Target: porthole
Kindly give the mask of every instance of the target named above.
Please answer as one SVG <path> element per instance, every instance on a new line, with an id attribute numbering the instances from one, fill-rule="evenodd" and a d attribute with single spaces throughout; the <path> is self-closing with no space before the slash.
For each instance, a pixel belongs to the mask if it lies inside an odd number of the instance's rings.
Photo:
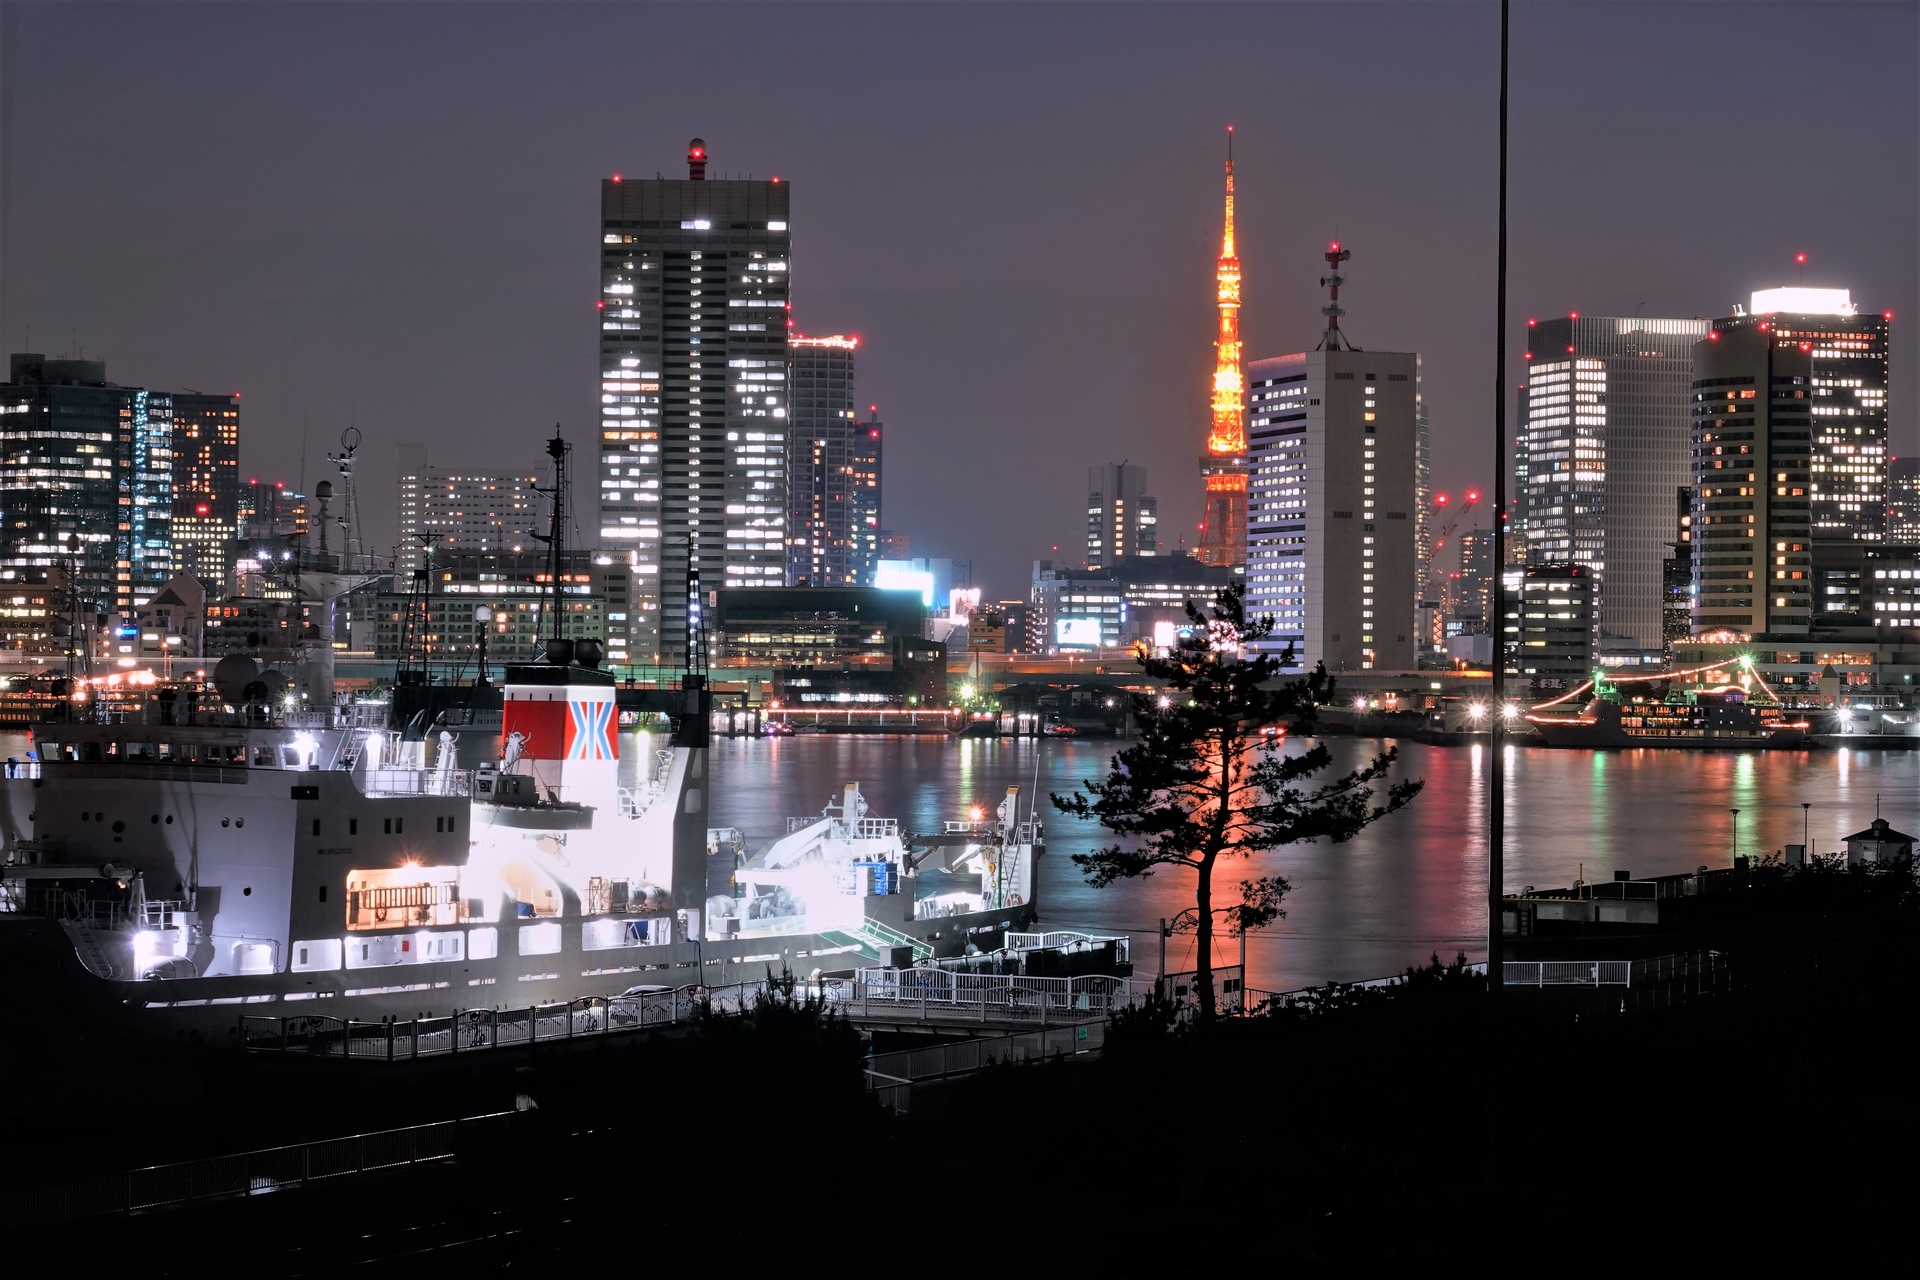
<path id="1" fill-rule="evenodd" d="M 232 824 L 230 819 L 223 818 L 221 824 L 223 828 L 228 827 Z"/>
<path id="2" fill-rule="evenodd" d="M 244 827 L 244 817 L 235 820 L 235 827 Z"/>
<path id="3" fill-rule="evenodd" d="M 99 822 L 104 820 L 104 815 L 101 811 L 94 814 L 94 821 Z"/>
<path id="4" fill-rule="evenodd" d="M 116 833 L 120 833 L 124 832 L 126 825 L 124 820 L 115 820 L 111 829 Z"/>
<path id="5" fill-rule="evenodd" d="M 80 819 L 82 822 L 86 822 L 90 820 L 90 815 L 83 811 L 80 815 Z"/>
<path id="6" fill-rule="evenodd" d="M 167 815 L 164 820 L 166 824 L 172 824 L 175 818 L 171 815 Z"/>
<path id="7" fill-rule="evenodd" d="M 243 896 L 250 896 L 252 891 L 250 886 L 248 886 L 243 888 Z"/>
<path id="8" fill-rule="evenodd" d="M 152 824 L 160 824 L 160 815 L 155 814 L 152 815 L 150 820 Z"/>

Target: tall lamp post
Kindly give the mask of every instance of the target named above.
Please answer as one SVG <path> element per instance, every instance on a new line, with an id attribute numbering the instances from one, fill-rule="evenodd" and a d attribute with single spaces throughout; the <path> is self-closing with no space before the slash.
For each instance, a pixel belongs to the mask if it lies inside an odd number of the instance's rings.
<path id="1" fill-rule="evenodd" d="M 1740 812 L 1739 808 L 1730 808 L 1730 834 L 1731 856 L 1737 860 L 1738 852 L 1737 818 Z"/>
<path id="2" fill-rule="evenodd" d="M 1502 0 L 1500 24 L 1499 159 L 1494 434 L 1495 452 L 1493 490 L 1494 524 L 1494 570 L 1492 591 L 1495 601 L 1491 688 L 1493 712 L 1490 729 L 1488 877 L 1488 988 L 1496 997 L 1503 987 L 1504 772 L 1505 626 L 1507 611 L 1504 588 L 1506 509 L 1506 426 L 1505 404 L 1506 370 L 1508 85 L 1509 39 L 1509 0 Z"/>

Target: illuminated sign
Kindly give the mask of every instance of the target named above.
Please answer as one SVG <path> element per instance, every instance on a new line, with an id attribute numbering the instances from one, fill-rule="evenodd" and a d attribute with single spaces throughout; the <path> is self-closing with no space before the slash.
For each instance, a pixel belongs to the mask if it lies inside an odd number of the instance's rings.
<path id="1" fill-rule="evenodd" d="M 1059 618 L 1055 624 L 1055 636 L 1056 644 L 1063 647 L 1098 647 L 1101 643 L 1101 626 L 1099 618 Z"/>
<path id="2" fill-rule="evenodd" d="M 913 590 L 919 592 L 924 605 L 931 608 L 934 596 L 934 578 L 930 571 L 914 569 L 911 561 L 889 560 L 884 559 L 877 562 L 874 584 L 876 588 Z"/>

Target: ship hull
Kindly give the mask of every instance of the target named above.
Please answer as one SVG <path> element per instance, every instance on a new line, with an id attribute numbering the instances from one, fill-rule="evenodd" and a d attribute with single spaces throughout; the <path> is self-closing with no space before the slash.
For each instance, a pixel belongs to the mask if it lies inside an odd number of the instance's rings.
<path id="1" fill-rule="evenodd" d="M 1531 722 L 1547 747 L 1593 749 L 1643 748 L 1709 750 L 1804 749 L 1809 744 L 1805 729 L 1794 727 L 1750 729 L 1703 729 L 1690 733 L 1630 729 L 1614 723 L 1537 718 Z"/>
<path id="2" fill-rule="evenodd" d="M 888 964 L 888 956 L 848 945 L 844 935 L 796 933 L 601 950 L 585 949 L 583 921 L 565 921 L 563 950 L 550 954 L 397 965 L 314 973 L 289 972 L 155 981 L 103 979 L 81 962 L 75 928 L 45 917 L 0 914 L 0 996 L 13 1008 L 57 1010 L 68 1026 L 125 1038 L 167 1042 L 234 1043 L 240 1017 L 318 1015 L 361 1021 L 437 1016 L 470 1009 L 519 1009 L 538 1004 L 617 995 L 636 987 L 722 986 L 790 973 L 799 978 L 850 974 L 856 968 Z M 964 913 L 890 926 L 942 956 L 963 954 L 969 943 L 991 951 L 1006 932 L 1029 930 L 1038 918 L 1030 903 L 997 911 Z"/>

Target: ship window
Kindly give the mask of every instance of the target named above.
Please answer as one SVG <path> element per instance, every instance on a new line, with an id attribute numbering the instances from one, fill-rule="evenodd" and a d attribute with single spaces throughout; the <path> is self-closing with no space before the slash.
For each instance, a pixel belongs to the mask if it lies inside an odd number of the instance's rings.
<path id="1" fill-rule="evenodd" d="M 311 828 L 311 834 L 318 837 L 321 833 L 321 820 L 316 818 L 312 821 Z"/>
<path id="2" fill-rule="evenodd" d="M 327 900 L 327 887 L 324 883 L 318 886 L 318 901 L 324 904 Z"/>
<path id="3" fill-rule="evenodd" d="M 349 835 L 357 835 L 357 818 L 351 818 L 349 821 Z"/>
<path id="4" fill-rule="evenodd" d="M 258 767 L 271 767 L 274 763 L 274 747 L 266 745 L 255 747 L 253 763 Z"/>
<path id="5" fill-rule="evenodd" d="M 160 815 L 155 814 L 151 816 L 150 821 L 153 824 L 160 824 Z"/>
<path id="6" fill-rule="evenodd" d="M 80 815 L 81 822 L 86 822 L 90 820 L 90 815 L 84 811 Z"/>
<path id="7" fill-rule="evenodd" d="M 163 821 L 170 826 L 174 821 L 174 817 L 171 815 L 167 815 Z"/>

